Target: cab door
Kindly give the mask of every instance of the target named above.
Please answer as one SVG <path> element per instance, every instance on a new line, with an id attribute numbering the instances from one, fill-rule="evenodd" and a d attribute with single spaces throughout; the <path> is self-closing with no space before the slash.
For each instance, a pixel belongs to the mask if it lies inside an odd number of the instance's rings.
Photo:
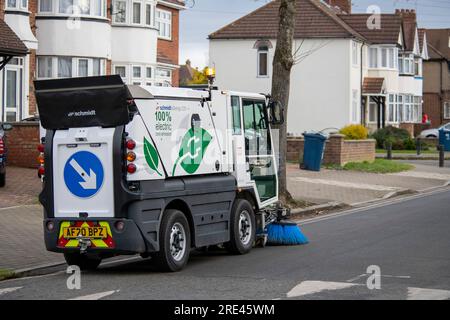
<path id="1" fill-rule="evenodd" d="M 233 147 L 235 155 L 235 171 L 239 186 L 248 186 L 253 187 L 260 207 L 265 206 L 278 200 L 278 183 L 277 172 L 273 147 L 265 100 L 252 98 L 238 97 L 231 97 L 231 103 L 233 123 Z"/>

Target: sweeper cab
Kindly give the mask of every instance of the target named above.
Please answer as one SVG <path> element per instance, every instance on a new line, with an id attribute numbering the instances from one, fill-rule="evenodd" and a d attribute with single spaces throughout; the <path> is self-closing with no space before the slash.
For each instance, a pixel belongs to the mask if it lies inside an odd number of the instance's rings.
<path id="1" fill-rule="evenodd" d="M 118 255 L 140 254 L 145 257 L 150 256 L 163 270 L 178 271 L 186 264 L 191 249 L 221 244 L 232 253 L 241 254 L 249 252 L 255 243 L 264 244 L 266 239 L 266 226 L 287 212 L 277 206 L 278 196 L 277 160 L 275 156 L 270 124 L 281 122 L 281 105 L 260 94 L 223 91 L 212 88 L 204 91 L 187 89 L 139 86 L 125 86 L 119 76 L 94 77 L 35 81 L 35 87 L 41 124 L 44 129 L 39 148 L 41 152 L 39 173 L 43 181 L 43 189 L 39 198 L 44 208 L 44 236 L 47 250 L 63 253 L 68 264 L 78 265 L 83 269 L 97 268 L 102 259 Z"/>

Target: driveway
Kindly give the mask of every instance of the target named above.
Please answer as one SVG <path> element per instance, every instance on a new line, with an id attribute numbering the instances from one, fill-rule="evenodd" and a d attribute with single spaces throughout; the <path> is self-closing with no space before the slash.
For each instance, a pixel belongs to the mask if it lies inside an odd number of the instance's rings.
<path id="1" fill-rule="evenodd" d="M 24 168 L 12 167 L 8 166 L 6 170 L 6 186 L 0 189 L 0 208 L 10 207 L 24 205 L 29 205 L 38 204 L 38 195 L 42 187 L 41 182 L 37 175 L 37 170 Z"/>

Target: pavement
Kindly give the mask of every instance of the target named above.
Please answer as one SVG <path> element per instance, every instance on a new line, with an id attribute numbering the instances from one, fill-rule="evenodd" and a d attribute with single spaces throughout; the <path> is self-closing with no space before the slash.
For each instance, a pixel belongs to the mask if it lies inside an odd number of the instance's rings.
<path id="1" fill-rule="evenodd" d="M 304 200 L 318 204 L 324 204 L 333 201 L 342 203 L 352 206 L 359 206 L 371 202 L 404 194 L 422 192 L 447 185 L 450 181 L 450 162 L 446 162 L 448 167 L 440 168 L 432 161 L 407 161 L 415 166 L 414 170 L 391 174 L 382 174 L 366 173 L 342 170 L 333 170 L 323 169 L 319 172 L 300 170 L 297 165 L 291 164 L 288 165 L 288 188 L 294 198 Z"/>
<path id="2" fill-rule="evenodd" d="M 427 191 L 437 187 L 441 187 L 450 181 L 450 168 L 439 168 L 421 161 L 414 164 L 416 169 L 409 172 L 392 175 L 371 174 L 337 170 L 323 170 L 319 172 L 302 171 L 292 164 L 288 168 L 288 188 L 295 198 L 305 200 L 320 205 L 307 208 L 320 213 L 331 206 L 338 207 L 342 204 L 354 206 L 362 206 L 372 202 L 392 197 L 401 194 Z M 0 232 L 0 269 L 22 271 L 57 263 L 65 263 L 62 255 L 46 251 L 43 243 L 42 214 L 42 208 L 37 202 L 37 196 L 41 188 L 41 183 L 33 169 L 24 169 L 9 167 L 7 173 L 7 187 L 0 189 Z"/>
<path id="3" fill-rule="evenodd" d="M 154 270 L 150 259 L 132 258 L 128 260 L 102 264 L 99 270 L 81 273 L 79 290 L 69 290 L 67 286 L 68 276 L 63 269 L 49 275 L 8 280 L 0 282 L 0 299 L 84 299 L 89 300 L 108 299 L 169 299 L 173 300 L 188 299 L 334 299 L 338 300 L 345 299 L 450 299 L 450 234 L 447 229 L 450 224 L 450 189 L 431 194 L 411 196 L 407 199 L 392 199 L 381 204 L 303 221 L 301 228 L 310 240 L 309 245 L 256 248 L 246 255 L 230 255 L 221 250 L 204 253 L 194 252 L 186 268 L 179 273 L 160 273 Z"/>
<path id="4" fill-rule="evenodd" d="M 439 153 L 435 152 L 436 153 L 422 153 L 418 156 L 416 152 L 406 153 L 395 153 L 395 150 L 392 155 L 392 159 L 397 160 L 434 160 L 438 161 L 439 157 Z M 376 153 L 376 158 L 380 158 L 384 159 L 387 157 L 386 153 Z M 450 152 L 446 152 L 445 151 L 444 156 L 446 160 L 450 160 Z"/>

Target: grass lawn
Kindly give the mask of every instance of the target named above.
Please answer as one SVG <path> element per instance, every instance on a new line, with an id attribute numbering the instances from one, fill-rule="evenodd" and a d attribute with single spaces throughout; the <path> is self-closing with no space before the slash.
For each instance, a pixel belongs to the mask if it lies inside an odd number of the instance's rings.
<path id="1" fill-rule="evenodd" d="M 392 153 L 395 154 L 416 154 L 416 150 L 392 150 Z M 421 153 L 424 154 L 436 154 L 438 153 L 436 149 L 432 148 L 434 149 L 426 150 L 422 150 Z M 386 154 L 387 152 L 386 150 L 382 149 L 376 149 L 376 153 L 379 154 Z"/>
<path id="2" fill-rule="evenodd" d="M 366 162 L 368 161 L 360 162 L 351 162 L 346 164 L 342 169 L 344 170 L 364 172 L 375 173 L 394 173 L 411 170 L 415 166 L 408 164 L 402 163 L 390 160 L 381 159 L 377 159 L 373 162 Z"/>
<path id="3" fill-rule="evenodd" d="M 0 281 L 3 280 L 8 279 L 14 277 L 14 272 L 13 272 L 10 270 L 4 269 L 0 269 Z"/>

